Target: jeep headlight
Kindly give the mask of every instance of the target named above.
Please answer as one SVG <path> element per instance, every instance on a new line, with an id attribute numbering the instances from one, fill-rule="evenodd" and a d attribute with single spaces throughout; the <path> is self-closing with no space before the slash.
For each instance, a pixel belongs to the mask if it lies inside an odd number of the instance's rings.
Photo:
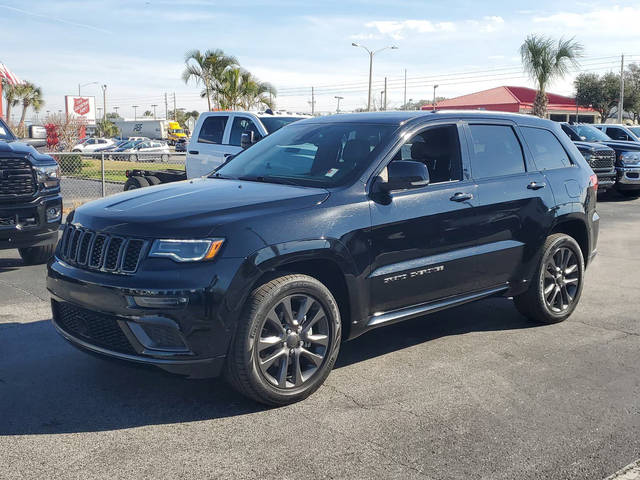
<path id="1" fill-rule="evenodd" d="M 46 188 L 55 188 L 59 187 L 60 181 L 60 171 L 58 165 L 47 165 L 43 166 L 33 166 L 36 173 L 38 183 L 42 184 Z"/>
<path id="2" fill-rule="evenodd" d="M 622 152 L 620 156 L 621 163 L 625 166 L 632 166 L 639 165 L 640 163 L 640 152 Z"/>
<path id="3" fill-rule="evenodd" d="M 148 257 L 167 257 L 177 262 L 191 262 L 212 260 L 220 250 L 224 242 L 223 238 L 214 238 L 210 239 L 183 240 L 177 239 L 156 239 L 153 243 Z"/>

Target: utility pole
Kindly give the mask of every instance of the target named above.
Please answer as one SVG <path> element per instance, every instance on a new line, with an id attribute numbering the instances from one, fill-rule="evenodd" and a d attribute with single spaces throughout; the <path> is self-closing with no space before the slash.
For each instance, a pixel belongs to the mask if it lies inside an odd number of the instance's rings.
<path id="1" fill-rule="evenodd" d="M 404 69 L 404 96 L 403 109 L 407 109 L 407 71 L 408 70 Z"/>
<path id="2" fill-rule="evenodd" d="M 103 97 L 103 122 L 106 122 L 107 107 L 106 106 L 106 95 L 107 85 L 105 84 L 102 85 Z"/>
<path id="3" fill-rule="evenodd" d="M 380 93 L 381 96 L 379 110 L 382 111 L 383 109 L 383 100 L 384 90 L 381 90 Z"/>
<path id="4" fill-rule="evenodd" d="M 314 116 L 315 114 L 315 98 L 314 87 L 311 87 L 311 115 Z"/>
<path id="5" fill-rule="evenodd" d="M 340 96 L 336 96 L 333 98 L 337 99 L 337 106 L 336 113 L 339 114 L 340 112 L 340 100 L 341 100 L 345 97 Z"/>
<path id="6" fill-rule="evenodd" d="M 165 105 L 165 119 L 168 120 L 168 105 L 167 94 L 166 91 L 164 95 Z"/>
<path id="7" fill-rule="evenodd" d="M 618 106 L 618 123 L 623 124 L 624 94 L 624 54 L 622 54 L 621 59 L 620 83 L 620 94 Z M 606 118 L 601 121 L 606 122 Z"/>
<path id="8" fill-rule="evenodd" d="M 174 114 L 174 120 L 177 121 L 177 117 L 176 100 L 176 95 L 174 91 L 173 96 Z"/>
<path id="9" fill-rule="evenodd" d="M 436 89 L 440 86 L 438 85 L 434 85 L 433 88 L 433 101 L 432 106 L 434 113 L 436 109 Z"/>
<path id="10" fill-rule="evenodd" d="M 387 77 L 385 77 L 384 80 L 384 109 L 386 112 L 387 108 Z"/>
<path id="11" fill-rule="evenodd" d="M 118 115 L 118 111 L 119 107 L 118 106 L 114 106 L 113 108 L 116 114 L 117 115 Z"/>
<path id="12" fill-rule="evenodd" d="M 156 110 L 157 104 L 153 104 L 151 105 L 153 108 L 153 117 L 155 121 L 156 118 Z"/>
<path id="13" fill-rule="evenodd" d="M 134 121 L 138 120 L 137 119 L 137 111 L 138 105 L 134 105 L 132 106 L 134 110 Z"/>

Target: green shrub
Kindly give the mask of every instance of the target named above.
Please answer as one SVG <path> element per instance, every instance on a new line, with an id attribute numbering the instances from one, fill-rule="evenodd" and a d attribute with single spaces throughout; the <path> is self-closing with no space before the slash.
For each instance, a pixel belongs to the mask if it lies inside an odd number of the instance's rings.
<path id="1" fill-rule="evenodd" d="M 64 154 L 60 155 L 54 155 L 60 167 L 61 173 L 63 175 L 79 174 L 82 171 L 83 163 L 81 155 L 77 154 Z"/>

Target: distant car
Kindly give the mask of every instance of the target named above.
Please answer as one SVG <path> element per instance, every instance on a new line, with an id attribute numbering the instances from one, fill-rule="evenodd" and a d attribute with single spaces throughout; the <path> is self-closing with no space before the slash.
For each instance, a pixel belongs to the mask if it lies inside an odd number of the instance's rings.
<path id="1" fill-rule="evenodd" d="M 168 161 L 170 152 L 168 145 L 166 143 L 157 141 L 142 141 L 137 143 L 129 149 L 123 150 L 123 153 L 127 153 L 129 154 L 127 159 L 131 161 L 147 161 L 160 160 L 164 162 Z"/>
<path id="2" fill-rule="evenodd" d="M 95 150 L 96 153 L 101 152 L 108 152 L 115 151 L 116 149 L 121 147 L 130 142 L 128 141 L 130 140 L 120 140 L 115 143 L 111 145 L 105 147 L 99 148 Z"/>
<path id="3" fill-rule="evenodd" d="M 75 145 L 72 149 L 73 152 L 83 152 L 92 153 L 96 151 L 97 149 L 106 147 L 114 144 L 114 140 L 103 138 L 89 138 Z"/>
<path id="4" fill-rule="evenodd" d="M 182 140 L 178 140 L 175 144 L 175 151 L 178 152 L 186 152 L 187 148 L 187 141 L 184 139 L 180 139 Z"/>
<path id="5" fill-rule="evenodd" d="M 640 138 L 640 126 L 638 125 L 630 125 L 632 126 L 627 126 L 627 127 L 636 137 Z"/>
<path id="6" fill-rule="evenodd" d="M 626 125 L 618 124 L 594 124 L 593 126 L 604 132 L 608 136 L 613 140 L 626 141 L 640 142 L 640 132 L 636 133 Z"/>

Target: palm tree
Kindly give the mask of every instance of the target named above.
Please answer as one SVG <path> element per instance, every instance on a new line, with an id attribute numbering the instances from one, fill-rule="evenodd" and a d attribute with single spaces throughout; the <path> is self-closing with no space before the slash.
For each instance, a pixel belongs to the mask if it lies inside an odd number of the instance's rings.
<path id="1" fill-rule="evenodd" d="M 553 80 L 564 77 L 568 72 L 570 67 L 578 65 L 578 58 L 582 56 L 583 46 L 572 38 L 566 40 L 561 37 L 556 44 L 552 38 L 533 34 L 527 37 L 520 49 L 521 56 L 524 69 L 536 84 L 537 92 L 533 107 L 533 114 L 540 117 L 546 117 L 548 100 L 546 93 L 546 89 Z"/>
<path id="2" fill-rule="evenodd" d="M 41 109 L 44 104 L 41 88 L 29 82 L 26 82 L 18 86 L 18 91 L 19 99 L 22 103 L 22 111 L 20 120 L 18 125 L 18 129 L 21 133 L 24 128 L 24 124 L 27 108 L 32 107 L 37 112 Z"/>
<path id="3" fill-rule="evenodd" d="M 11 109 L 19 104 L 19 89 L 20 85 L 14 85 L 10 83 L 3 79 L 2 82 L 2 90 L 4 94 L 7 104 L 5 115 L 8 124 L 11 124 Z"/>
<path id="4" fill-rule="evenodd" d="M 224 70 L 220 79 L 220 84 L 218 90 L 218 97 L 219 107 L 222 109 L 235 109 L 239 106 L 242 96 L 242 89 L 243 77 L 247 72 L 238 67 L 237 67 Z"/>
<path id="5" fill-rule="evenodd" d="M 207 98 L 208 106 L 208 110 L 211 111 L 211 96 L 214 95 L 219 107 L 218 98 L 218 91 L 220 87 L 222 76 L 224 71 L 239 64 L 235 57 L 226 55 L 221 49 L 208 50 L 203 53 L 196 49 L 187 52 L 185 56 L 185 69 L 182 75 L 182 79 L 186 83 L 193 79 L 196 84 L 202 84 L 204 88 L 202 94 L 202 96 Z"/>

